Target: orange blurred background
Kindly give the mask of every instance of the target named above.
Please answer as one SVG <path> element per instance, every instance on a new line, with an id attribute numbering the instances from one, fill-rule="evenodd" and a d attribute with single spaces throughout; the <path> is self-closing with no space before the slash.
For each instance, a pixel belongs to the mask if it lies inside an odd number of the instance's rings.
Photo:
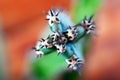
<path id="1" fill-rule="evenodd" d="M 71 8 L 71 2 L 72 0 L 45 0 L 0 0 L 0 17 L 2 21 L 2 25 L 4 33 L 5 47 L 6 52 L 7 56 L 7 68 L 8 68 L 7 72 L 12 80 L 18 80 L 22 75 L 24 71 L 24 66 L 28 66 L 25 60 L 26 50 L 34 45 L 38 38 L 40 31 L 42 32 L 42 31 L 45 27 L 46 23 L 44 13 L 47 12 L 49 8 L 54 7 L 61 7 L 68 10 Z M 120 35 L 120 21 L 120 8 L 119 10 L 120 5 L 120 1 L 118 0 L 104 0 L 103 4 L 101 8 L 97 13 L 96 18 L 96 22 L 98 30 L 97 37 L 94 37 L 90 47 L 90 51 L 88 53 L 86 57 L 86 63 L 83 72 L 83 78 L 86 80 L 120 80 Z"/>
<path id="2" fill-rule="evenodd" d="M 57 3 L 56 0 L 0 0 L 0 13 L 2 20 L 3 32 L 4 30 L 5 37 L 4 37 L 5 39 L 7 55 L 7 65 L 9 66 L 8 71 L 7 71 L 9 75 L 12 80 L 18 80 L 19 78 L 23 73 L 23 66 L 25 65 L 27 66 L 25 62 L 25 58 L 24 57 L 27 49 L 33 46 L 33 45 L 37 40 L 40 32 L 44 27 L 46 22 L 44 17 L 45 12 L 47 12 L 49 8 L 56 7 L 61 7 L 66 9 L 69 10 L 70 6 L 70 1 L 64 0 L 57 0 Z"/>

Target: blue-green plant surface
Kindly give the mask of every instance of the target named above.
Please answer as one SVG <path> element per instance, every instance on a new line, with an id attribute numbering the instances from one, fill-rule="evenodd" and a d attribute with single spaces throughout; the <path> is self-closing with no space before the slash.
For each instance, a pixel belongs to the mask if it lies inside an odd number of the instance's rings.
<path id="1" fill-rule="evenodd" d="M 66 70 L 67 66 L 68 66 L 65 61 L 65 59 L 70 58 L 71 54 L 66 56 L 67 55 L 57 55 L 57 53 L 55 49 L 53 49 L 49 52 L 50 53 L 40 58 L 35 58 L 33 62 L 32 60 L 31 67 L 32 71 L 36 78 L 37 76 L 38 80 L 47 80 L 52 78 L 53 77 L 57 76 L 57 74 L 65 70 Z M 99 7 L 101 1 L 99 0 L 77 0 L 75 4 L 73 5 L 71 11 L 70 10 L 71 14 L 72 12 L 73 22 L 77 24 L 78 23 L 86 16 L 89 17 L 92 15 L 95 15 L 96 12 Z M 74 47 L 72 48 L 77 48 L 73 50 L 77 51 L 75 55 L 77 55 L 79 59 L 84 60 L 83 54 L 84 55 L 87 49 L 88 44 L 89 40 L 88 42 L 89 38 L 88 40 L 89 35 L 85 36 L 84 35 L 85 31 L 84 29 L 80 28 L 77 30 L 81 32 L 77 32 L 80 33 L 79 36 L 80 39 L 75 40 L 69 45 L 67 46 L 76 46 L 78 47 Z M 74 26 L 73 25 L 72 21 L 67 18 L 69 16 L 59 17 L 62 21 L 61 26 L 62 24 L 66 26 L 68 26 L 63 28 L 65 29 L 61 29 L 61 32 L 64 32 L 68 27 L 69 25 L 72 26 L 70 25 Z M 76 76 L 69 76 L 69 78 L 65 78 L 65 80 L 71 80 L 69 79 L 74 80 L 76 79 Z M 68 52 L 63 53 L 66 54 L 68 54 Z M 84 38 L 80 38 L 82 37 L 84 36 L 85 37 Z M 54 31 L 52 28 L 51 29 Z M 70 73 L 65 73 L 68 74 Z"/>

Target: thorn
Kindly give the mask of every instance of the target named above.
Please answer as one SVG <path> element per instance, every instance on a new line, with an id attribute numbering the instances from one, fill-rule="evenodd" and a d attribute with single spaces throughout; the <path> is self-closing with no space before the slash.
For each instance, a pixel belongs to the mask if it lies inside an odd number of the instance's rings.
<path id="1" fill-rule="evenodd" d="M 51 20 L 49 19 L 44 19 L 47 20 Z"/>
<path id="2" fill-rule="evenodd" d="M 72 65 L 70 64 L 66 67 L 68 68 Z"/>
<path id="3" fill-rule="evenodd" d="M 60 53 L 59 51 L 58 55 L 62 54 Z"/>
<path id="4" fill-rule="evenodd" d="M 47 48 L 47 45 L 45 45 L 45 48 Z"/>
<path id="5" fill-rule="evenodd" d="M 86 24 L 85 21 L 86 20 L 83 20 L 83 24 Z"/>
<path id="6" fill-rule="evenodd" d="M 45 14 L 45 15 L 49 15 L 50 16 L 46 11 Z"/>
<path id="7" fill-rule="evenodd" d="M 41 51 L 38 49 L 34 50 L 37 51 Z"/>
<path id="8" fill-rule="evenodd" d="M 42 54 L 39 54 L 40 57 L 42 57 Z"/>
<path id="9" fill-rule="evenodd" d="M 59 12 L 55 15 L 58 16 L 60 12 L 61 11 L 57 11 Z"/>
<path id="10" fill-rule="evenodd" d="M 93 14 L 90 18 L 92 20 L 94 16 Z"/>
<path id="11" fill-rule="evenodd" d="M 44 46 L 41 46 L 42 49 Z"/>
<path id="12" fill-rule="evenodd" d="M 87 19 L 86 15 L 83 20 L 86 21 L 84 20 L 88 20 Z"/>
<path id="13" fill-rule="evenodd" d="M 54 23 L 52 20 L 51 23 Z"/>
<path id="14" fill-rule="evenodd" d="M 35 56 L 38 58 L 39 58 L 39 55 Z"/>
<path id="15" fill-rule="evenodd" d="M 33 46 L 32 49 L 36 50 L 35 46 L 34 48 Z"/>
<path id="16" fill-rule="evenodd" d="M 78 27 L 74 27 L 74 30 L 78 29 L 76 28 Z"/>
<path id="17" fill-rule="evenodd" d="M 60 19 L 56 18 L 57 21 L 60 21 L 58 20 Z"/>
<path id="18" fill-rule="evenodd" d="M 69 24 L 69 28 L 72 29 L 70 25 Z"/>
<path id="19" fill-rule="evenodd" d="M 40 40 L 45 41 L 43 38 Z"/>
<path id="20" fill-rule="evenodd" d="M 50 10 L 51 16 L 55 16 L 54 15 L 51 9 Z"/>
<path id="21" fill-rule="evenodd" d="M 92 21 L 93 17 L 93 15 L 89 18 L 88 22 L 90 23 Z"/>
<path id="22" fill-rule="evenodd" d="M 48 35 L 47 39 L 51 38 L 50 37 L 50 35 Z"/>
<path id="23" fill-rule="evenodd" d="M 81 62 L 82 64 L 82 60 L 78 60 L 77 62 Z"/>
<path id="24" fill-rule="evenodd" d="M 41 40 L 37 40 L 40 41 L 41 43 Z"/>

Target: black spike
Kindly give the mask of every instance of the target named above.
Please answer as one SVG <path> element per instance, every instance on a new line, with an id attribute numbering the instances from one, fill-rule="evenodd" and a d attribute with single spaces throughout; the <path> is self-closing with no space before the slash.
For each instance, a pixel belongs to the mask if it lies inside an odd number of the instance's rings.
<path id="1" fill-rule="evenodd" d="M 45 18 L 47 19 L 44 20 L 51 20 L 49 19 Z"/>
<path id="2" fill-rule="evenodd" d="M 50 37 L 50 35 L 48 35 L 47 39 L 51 38 Z"/>
<path id="3" fill-rule="evenodd" d="M 67 32 L 69 31 L 65 32 L 65 34 L 69 33 Z"/>
<path id="4" fill-rule="evenodd" d="M 73 32 L 72 30 L 72 34 L 75 34 L 74 30 Z"/>
<path id="5" fill-rule="evenodd" d="M 62 54 L 60 53 L 59 51 L 58 55 Z"/>
<path id="6" fill-rule="evenodd" d="M 83 24 L 86 24 L 85 21 L 86 20 L 83 20 Z"/>
<path id="7" fill-rule="evenodd" d="M 40 40 L 45 41 L 43 38 Z"/>
<path id="8" fill-rule="evenodd" d="M 72 65 L 70 64 L 66 67 L 68 68 Z"/>
<path id="9" fill-rule="evenodd" d="M 74 30 L 78 29 L 76 28 L 78 27 L 74 27 Z"/>
<path id="10" fill-rule="evenodd" d="M 48 13 L 45 13 L 45 15 L 49 15 L 50 16 Z"/>
<path id="11" fill-rule="evenodd" d="M 63 45 L 63 48 L 65 48 L 65 45 Z"/>
<path id="12" fill-rule="evenodd" d="M 47 48 L 47 45 L 45 45 L 45 48 Z"/>
<path id="13" fill-rule="evenodd" d="M 51 9 L 50 10 L 51 16 L 55 16 L 54 15 Z"/>
<path id="14" fill-rule="evenodd" d="M 72 60 L 70 59 L 67 61 L 72 62 Z"/>
<path id="15" fill-rule="evenodd" d="M 58 16 L 60 12 L 60 11 L 55 15 Z"/>
<path id="16" fill-rule="evenodd" d="M 90 15 L 90 20 L 94 19 L 93 18 L 93 14 L 91 17 Z"/>
<path id="17" fill-rule="evenodd" d="M 40 40 L 37 40 L 41 42 L 41 38 Z"/>
<path id="18" fill-rule="evenodd" d="M 41 46 L 42 49 L 44 46 Z"/>
<path id="19" fill-rule="evenodd" d="M 77 60 L 77 62 L 82 62 L 82 60 Z"/>
<path id="20" fill-rule="evenodd" d="M 73 59 L 76 61 L 79 59 L 77 58 Z"/>
<path id="21" fill-rule="evenodd" d="M 58 20 L 60 19 L 56 18 L 57 21 L 60 21 Z"/>
<path id="22" fill-rule="evenodd" d="M 86 15 L 83 20 L 87 20 L 87 19 Z"/>
<path id="23" fill-rule="evenodd" d="M 42 57 L 42 54 L 39 54 L 40 57 Z"/>
<path id="24" fill-rule="evenodd" d="M 52 20 L 51 23 L 54 23 Z"/>
<path id="25" fill-rule="evenodd" d="M 71 36 L 67 38 L 69 39 L 73 37 L 71 37 Z"/>
<path id="26" fill-rule="evenodd" d="M 34 48 L 33 46 L 32 49 L 36 50 L 35 46 Z"/>
<path id="27" fill-rule="evenodd" d="M 69 28 L 70 29 L 72 29 L 70 25 Z"/>
<path id="28" fill-rule="evenodd" d="M 39 58 L 39 55 L 35 56 L 38 58 Z"/>
<path id="29" fill-rule="evenodd" d="M 34 50 L 37 51 L 41 51 L 38 49 Z"/>

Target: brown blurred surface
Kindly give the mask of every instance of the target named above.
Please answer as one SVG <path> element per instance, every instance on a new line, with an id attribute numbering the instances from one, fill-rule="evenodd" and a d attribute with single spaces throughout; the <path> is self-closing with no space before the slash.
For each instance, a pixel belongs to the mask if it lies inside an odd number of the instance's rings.
<path id="1" fill-rule="evenodd" d="M 36 41 L 39 35 L 40 31 L 42 32 L 43 28 L 44 28 L 45 24 L 46 23 L 44 14 L 49 8 L 57 6 L 58 7 L 62 7 L 66 9 L 69 9 L 70 4 L 71 3 L 66 0 L 58 0 L 56 3 L 56 0 L 0 0 L 0 9 L 3 25 L 4 30 L 5 34 L 6 45 L 7 49 L 6 49 L 8 56 L 8 63 L 9 73 L 12 79 L 17 80 L 19 78 L 23 71 L 23 66 L 25 62 L 24 61 L 25 54 L 27 49 L 31 47 Z"/>
<path id="2" fill-rule="evenodd" d="M 93 40 L 90 47 L 90 51 L 86 58 L 86 62 L 85 67 L 83 71 L 83 76 L 84 80 L 120 80 L 120 1 L 118 0 L 105 0 L 105 2 L 101 8 L 101 9 L 98 13 L 96 17 L 96 22 L 98 30 L 98 36 L 93 38 L 92 40 Z"/>

